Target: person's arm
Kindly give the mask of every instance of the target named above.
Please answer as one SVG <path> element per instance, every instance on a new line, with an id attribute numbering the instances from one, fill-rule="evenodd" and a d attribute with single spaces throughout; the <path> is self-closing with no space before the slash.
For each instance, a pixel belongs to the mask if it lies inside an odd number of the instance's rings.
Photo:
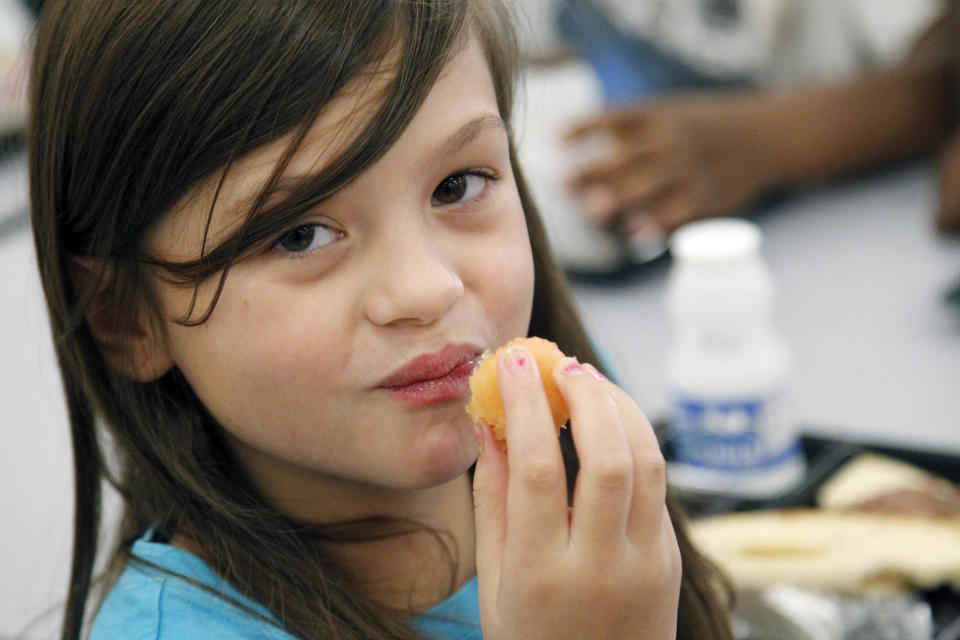
<path id="1" fill-rule="evenodd" d="M 771 181 L 788 184 L 834 176 L 919 154 L 936 152 L 938 179 L 938 201 L 935 219 L 939 231 L 960 233 L 960 132 L 957 127 L 960 120 L 960 36 L 960 1 L 952 0 L 944 14 L 917 39 L 905 64 L 899 68 L 843 86 L 808 91 L 806 97 L 787 106 L 771 106 L 771 114 L 780 111 L 774 118 L 790 117 L 787 112 L 810 108 L 810 115 L 802 120 L 808 127 L 811 120 L 823 120 L 823 114 L 835 109 L 838 115 L 830 126 L 819 129 L 817 145 L 803 144 L 804 152 L 794 165 L 775 160 L 768 165 L 781 172 L 770 177 Z M 849 107 L 857 103 L 871 105 L 861 111 L 861 117 L 850 113 Z M 789 154 L 791 145 L 785 144 L 778 148 L 778 154 Z M 836 149 L 831 149 L 828 143 L 831 136 L 836 136 Z M 844 131 L 843 122 L 851 123 L 849 129 Z"/>
<path id="2" fill-rule="evenodd" d="M 947 135 L 950 123 L 950 75 L 945 65 L 910 65 L 833 86 L 800 88 L 785 92 L 764 94 L 757 97 L 755 105 L 743 107 L 753 113 L 749 149 L 766 188 L 786 187 L 838 177 L 934 151 Z"/>
<path id="3" fill-rule="evenodd" d="M 669 231 L 692 219 L 738 212 L 769 191 L 846 176 L 870 168 L 932 152 L 947 137 L 953 120 L 953 76 L 943 39 L 931 36 L 911 59 L 899 67 L 837 84 L 727 93 L 705 92 L 673 96 L 609 112 L 570 131 L 570 138 L 600 134 L 614 139 L 612 153 L 570 180 L 571 187 L 582 196 L 586 210 L 596 220 L 605 224 L 618 218 L 627 234 L 651 224 Z"/>
<path id="4" fill-rule="evenodd" d="M 937 160 L 938 184 L 938 199 L 935 222 L 939 231 L 947 233 L 960 233 L 960 132 L 957 127 L 960 111 L 960 40 L 960 30 L 960 0 L 952 0 L 946 14 L 918 39 L 912 52 L 912 59 L 920 63 L 945 65 L 948 71 L 949 104 L 948 108 L 949 124 L 952 130 L 950 136 L 940 148 Z"/>
<path id="5" fill-rule="evenodd" d="M 956 122 L 957 75 L 955 65 L 960 58 L 960 41 L 954 36 L 960 32 L 960 0 L 952 0 L 943 14 L 923 31 L 914 42 L 906 60 L 897 67 L 831 86 L 799 88 L 781 95 L 770 94 L 766 105 L 760 105 L 759 127 L 769 133 L 779 122 L 796 121 L 796 135 L 784 138 L 774 135 L 769 139 L 778 144 L 758 146 L 774 155 L 767 166 L 775 169 L 770 178 L 773 185 L 788 186 L 813 180 L 827 179 L 916 155 L 930 153 L 944 140 Z M 788 160 L 795 153 L 795 161 Z"/>

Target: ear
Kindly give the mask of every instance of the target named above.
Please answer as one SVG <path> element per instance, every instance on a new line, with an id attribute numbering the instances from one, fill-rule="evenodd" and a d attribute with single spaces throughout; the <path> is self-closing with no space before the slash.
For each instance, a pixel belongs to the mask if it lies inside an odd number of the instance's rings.
<path id="1" fill-rule="evenodd" d="M 85 256 L 70 256 L 67 261 L 68 271 L 80 301 L 88 301 L 85 312 L 86 322 L 108 365 L 126 377 L 144 383 L 156 380 L 169 371 L 174 364 L 166 348 L 162 333 L 150 317 L 143 301 L 137 301 L 136 317 L 132 321 L 120 307 L 121 302 L 115 296 L 116 273 L 113 265 L 96 258 Z"/>

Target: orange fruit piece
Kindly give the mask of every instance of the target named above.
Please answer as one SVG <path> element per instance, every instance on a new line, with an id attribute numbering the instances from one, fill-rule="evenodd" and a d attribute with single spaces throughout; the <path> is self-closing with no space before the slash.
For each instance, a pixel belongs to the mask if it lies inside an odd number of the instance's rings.
<path id="1" fill-rule="evenodd" d="M 505 412 L 498 384 L 497 361 L 501 354 L 510 346 L 519 345 L 526 349 L 532 356 L 540 373 L 540 377 L 546 394 L 558 433 L 569 418 L 569 410 L 559 391 L 553 375 L 554 365 L 565 356 L 554 342 L 537 337 L 515 338 L 494 352 L 485 354 L 469 379 L 471 394 L 466 410 L 475 421 L 493 428 L 496 439 L 505 441 Z"/>

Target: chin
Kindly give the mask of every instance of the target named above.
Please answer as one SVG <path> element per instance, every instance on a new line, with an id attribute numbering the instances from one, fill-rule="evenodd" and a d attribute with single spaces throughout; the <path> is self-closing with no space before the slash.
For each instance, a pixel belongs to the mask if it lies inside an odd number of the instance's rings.
<path id="1" fill-rule="evenodd" d="M 442 430 L 436 430 L 423 440 L 423 447 L 418 449 L 414 455 L 417 460 L 411 462 L 407 468 L 414 477 L 410 477 L 411 481 L 420 488 L 437 486 L 458 478 L 475 463 L 479 453 L 479 448 L 474 435 L 474 430 L 469 418 L 465 417 L 463 421 Z"/>

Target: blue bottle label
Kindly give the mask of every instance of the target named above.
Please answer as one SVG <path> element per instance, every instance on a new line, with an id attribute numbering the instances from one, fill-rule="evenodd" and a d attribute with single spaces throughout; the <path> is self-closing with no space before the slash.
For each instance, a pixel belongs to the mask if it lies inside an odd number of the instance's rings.
<path id="1" fill-rule="evenodd" d="M 777 409 L 777 399 L 751 399 L 724 401 L 678 398 L 674 406 L 672 443 L 674 460 L 683 464 L 726 471 L 739 471 L 768 469 L 788 461 L 800 454 L 798 441 L 783 422 L 782 414 Z"/>

